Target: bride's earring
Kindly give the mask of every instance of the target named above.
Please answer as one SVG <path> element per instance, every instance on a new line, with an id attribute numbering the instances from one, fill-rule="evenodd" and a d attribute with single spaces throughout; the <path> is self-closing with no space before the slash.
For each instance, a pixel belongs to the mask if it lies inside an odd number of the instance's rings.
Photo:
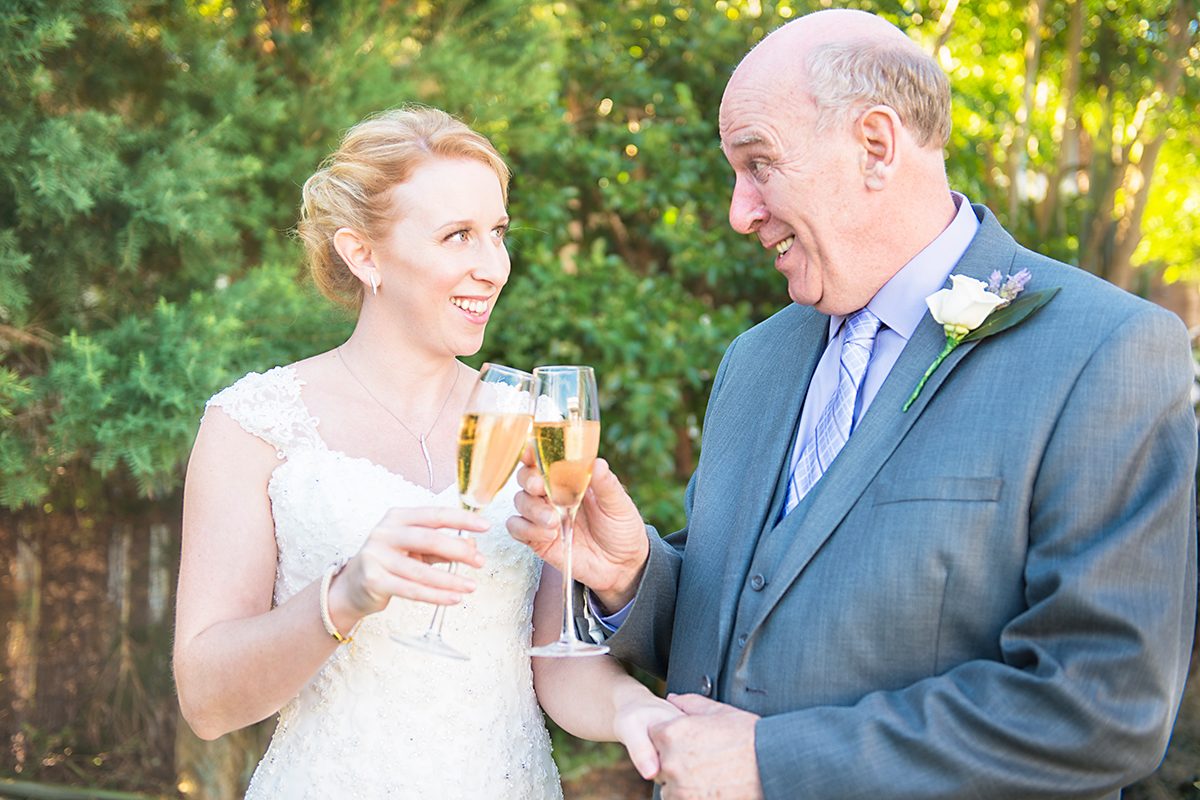
<path id="1" fill-rule="evenodd" d="M 377 296 L 378 292 L 379 283 L 378 274 L 373 270 L 370 276 L 370 280 L 372 288 L 372 294 Z"/>

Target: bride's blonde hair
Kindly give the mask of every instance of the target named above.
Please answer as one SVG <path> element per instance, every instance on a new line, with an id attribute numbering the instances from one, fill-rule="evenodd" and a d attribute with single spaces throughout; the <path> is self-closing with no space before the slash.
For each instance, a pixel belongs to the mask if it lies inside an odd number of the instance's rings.
<path id="1" fill-rule="evenodd" d="M 499 181 L 506 202 L 510 170 L 489 140 L 441 110 L 418 106 L 408 106 L 375 114 L 347 130 L 338 148 L 304 184 L 301 213 L 296 232 L 306 248 L 308 264 L 317 287 L 329 299 L 355 309 L 361 308 L 364 292 L 363 284 L 348 268 L 334 248 L 334 233 L 344 226 L 362 234 L 369 242 L 381 239 L 394 213 L 389 193 L 392 188 L 408 180 L 415 170 L 434 159 L 469 159 L 479 161 L 493 170 Z"/>

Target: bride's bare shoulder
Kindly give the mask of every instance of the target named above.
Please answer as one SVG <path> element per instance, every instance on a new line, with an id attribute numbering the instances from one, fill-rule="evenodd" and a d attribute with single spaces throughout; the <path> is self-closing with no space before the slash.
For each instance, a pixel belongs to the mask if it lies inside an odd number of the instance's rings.
<path id="1" fill-rule="evenodd" d="M 352 401 L 353 393 L 347 393 L 349 377 L 336 349 L 291 364 L 296 377 L 302 384 L 301 394 L 306 405 L 315 416 L 328 416 L 339 411 Z"/>
<path id="2" fill-rule="evenodd" d="M 336 348 L 293 363 L 289 366 L 295 371 L 296 377 L 307 385 L 323 389 L 332 385 L 338 385 L 344 377 L 344 368 L 341 364 Z"/>

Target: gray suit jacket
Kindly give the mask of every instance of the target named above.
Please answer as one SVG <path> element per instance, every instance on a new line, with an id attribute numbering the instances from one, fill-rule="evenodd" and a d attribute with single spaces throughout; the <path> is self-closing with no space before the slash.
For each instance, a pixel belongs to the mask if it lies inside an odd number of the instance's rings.
<path id="1" fill-rule="evenodd" d="M 954 271 L 986 280 L 991 271 L 1033 273 L 1028 291 L 1061 285 L 1057 298 L 1009 331 L 958 347 L 939 367 L 907 413 L 901 407 L 946 341 L 941 326 L 925 316 L 843 451 L 799 508 L 777 525 L 784 475 L 805 390 L 827 339 L 828 316 L 794 304 L 736 339 L 725 355 L 708 402 L 701 459 L 686 494 L 688 526 L 663 540 L 652 533 L 647 571 L 627 620 L 608 641 L 615 653 L 666 679 L 669 692 L 699 692 L 764 716 L 755 729 L 758 766 L 767 798 L 972 798 L 1109 797 L 1156 767 L 1165 749 L 1186 678 L 1196 607 L 1195 469 L 1198 436 L 1189 396 L 1193 373 L 1188 337 L 1178 318 L 1089 275 L 1019 247 L 985 208 L 976 207 L 982 228 Z"/>

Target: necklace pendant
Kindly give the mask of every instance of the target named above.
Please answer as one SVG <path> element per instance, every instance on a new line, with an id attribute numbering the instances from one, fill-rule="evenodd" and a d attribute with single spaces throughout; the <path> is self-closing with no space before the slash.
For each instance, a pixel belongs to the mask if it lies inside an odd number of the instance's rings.
<path id="1" fill-rule="evenodd" d="M 421 449 L 427 465 L 429 485 L 432 492 L 434 485 L 433 467 L 430 454 L 426 444 L 424 435 L 418 438 Z"/>

